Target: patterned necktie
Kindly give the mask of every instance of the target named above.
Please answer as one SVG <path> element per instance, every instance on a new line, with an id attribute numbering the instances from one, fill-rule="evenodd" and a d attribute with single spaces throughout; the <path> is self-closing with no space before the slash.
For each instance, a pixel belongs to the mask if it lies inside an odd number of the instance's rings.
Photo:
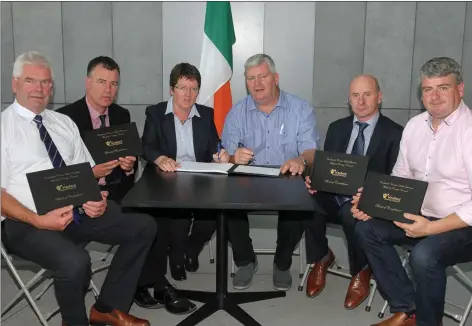
<path id="1" fill-rule="evenodd" d="M 101 124 L 99 128 L 104 128 L 106 127 L 106 123 L 105 121 L 106 117 L 105 113 L 104 115 L 100 115 L 99 117 Z"/>
<path id="2" fill-rule="evenodd" d="M 353 145 L 351 152 L 352 155 L 364 155 L 365 141 L 364 130 L 368 127 L 368 123 L 357 121 L 356 122 L 357 126 L 358 124 L 359 129 L 357 137 Z M 340 207 L 341 206 L 346 202 L 349 201 L 353 198 L 351 197 L 339 196 L 335 196 L 335 199 Z"/>
<path id="3" fill-rule="evenodd" d="M 66 165 L 61 155 L 48 132 L 46 128 L 43 124 L 43 117 L 40 115 L 36 115 L 33 120 L 36 124 L 39 131 L 39 135 L 45 146 L 46 150 L 54 168 L 59 168 Z M 78 225 L 82 217 L 83 209 L 79 208 L 74 210 L 74 220 Z"/>
<path id="4" fill-rule="evenodd" d="M 113 169 L 111 174 L 105 177 L 105 181 L 107 185 L 116 184 L 120 182 L 122 178 L 122 171 L 120 167 L 116 167 L 118 168 Z M 106 128 L 106 116 L 104 113 L 103 115 L 99 115 L 100 123 L 101 123 L 99 128 Z"/>

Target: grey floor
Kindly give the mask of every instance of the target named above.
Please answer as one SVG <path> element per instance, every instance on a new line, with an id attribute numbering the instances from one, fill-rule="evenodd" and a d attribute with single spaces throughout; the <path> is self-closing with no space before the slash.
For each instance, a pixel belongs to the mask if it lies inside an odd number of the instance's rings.
<path id="1" fill-rule="evenodd" d="M 343 308 L 343 301 L 349 280 L 333 275 L 328 275 L 326 287 L 321 295 L 314 299 L 307 298 L 304 292 L 297 291 L 298 279 L 298 258 L 294 258 L 292 269 L 294 285 L 285 298 L 276 299 L 254 303 L 245 304 L 241 306 L 262 325 L 280 326 L 295 325 L 336 326 L 365 326 L 379 321 L 377 314 L 383 305 L 383 301 L 378 293 L 375 297 L 371 312 L 366 312 L 363 305 L 352 311 L 348 311 Z M 180 289 L 215 290 L 215 265 L 209 264 L 208 253 L 206 249 L 200 256 L 201 267 L 198 273 L 188 274 L 188 278 L 185 282 L 170 281 Z M 41 325 L 25 301 L 21 301 L 15 308 L 2 318 L 1 323 L 6 326 Z M 175 325 L 185 317 L 172 315 L 163 310 L 146 310 L 133 305 L 131 313 L 143 318 L 149 319 L 152 325 L 165 326 Z M 254 279 L 251 291 L 263 291 L 272 290 L 272 256 L 264 255 L 259 258 L 260 265 L 259 270 Z M 16 292 L 17 288 L 11 277 L 2 264 L 1 283 L 1 291 L 2 307 Z M 204 321 L 199 325 L 218 326 L 223 326 L 241 325 L 225 312 L 219 312 Z M 53 308 L 56 303 L 52 290 L 49 290 L 43 298 L 38 302 L 40 309 L 46 312 Z M 92 262 L 97 261 L 100 254 L 106 247 L 92 244 Z M 26 279 L 30 278 L 33 274 L 31 266 L 21 264 L 20 275 Z M 93 280 L 100 287 L 107 272 L 102 272 L 94 275 Z M 85 299 L 88 310 L 95 300 L 90 292 Z M 61 323 L 60 315 L 57 315 L 50 320 L 50 325 L 55 326 Z M 444 318 L 444 326 L 458 325 L 454 321 L 448 318 Z M 472 326 L 472 319 L 465 325 Z M 231 283 L 229 283 L 230 292 L 232 290 Z M 37 293 L 37 289 L 32 293 Z"/>

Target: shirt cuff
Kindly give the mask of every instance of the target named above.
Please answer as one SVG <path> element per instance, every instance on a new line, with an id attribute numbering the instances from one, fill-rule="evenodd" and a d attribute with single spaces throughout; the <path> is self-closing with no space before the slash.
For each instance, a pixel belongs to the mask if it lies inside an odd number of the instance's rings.
<path id="1" fill-rule="evenodd" d="M 468 202 L 458 209 L 455 213 L 466 223 L 471 226 L 472 226 L 472 202 Z"/>

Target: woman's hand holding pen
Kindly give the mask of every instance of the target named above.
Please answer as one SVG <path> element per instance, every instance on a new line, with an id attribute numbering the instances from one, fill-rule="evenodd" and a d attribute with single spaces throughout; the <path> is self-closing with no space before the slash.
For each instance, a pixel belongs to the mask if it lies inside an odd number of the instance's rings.
<path id="1" fill-rule="evenodd" d="M 230 158 L 228 154 L 225 149 L 220 149 L 218 153 L 213 154 L 213 160 L 217 163 L 228 163 Z"/>

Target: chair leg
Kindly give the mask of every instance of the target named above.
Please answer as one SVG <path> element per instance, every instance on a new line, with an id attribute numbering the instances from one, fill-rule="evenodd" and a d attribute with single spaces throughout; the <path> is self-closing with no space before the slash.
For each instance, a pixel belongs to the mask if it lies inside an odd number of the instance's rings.
<path id="1" fill-rule="evenodd" d="M 472 308 L 472 296 L 471 296 L 462 316 L 461 317 L 459 326 L 464 326 L 468 318 L 470 312 Z"/>
<path id="2" fill-rule="evenodd" d="M 298 287 L 298 291 L 302 291 L 304 287 L 306 280 L 310 271 L 313 266 L 313 264 L 307 264 L 304 272 L 300 283 Z"/>
<path id="3" fill-rule="evenodd" d="M 305 246 L 305 241 L 304 236 L 303 234 L 299 244 L 299 278 L 302 279 L 304 275 L 304 271 L 306 270 L 305 266 L 306 266 L 304 250 Z"/>
<path id="4" fill-rule="evenodd" d="M 211 238 L 208 244 L 209 250 L 210 264 L 214 264 L 215 262 L 214 256 L 213 253 L 212 239 Z"/>
<path id="5" fill-rule="evenodd" d="M 35 300 L 40 300 L 41 298 L 45 293 L 53 284 L 54 281 L 52 277 L 51 277 L 46 283 L 41 291 L 36 295 Z"/>
<path id="6" fill-rule="evenodd" d="M 45 315 L 45 319 L 48 321 L 59 312 L 60 308 L 58 307 L 57 306 L 54 310 L 46 314 Z"/>
<path id="7" fill-rule="evenodd" d="M 111 245 L 108 249 L 106 253 L 104 254 L 100 260 L 102 261 L 106 261 L 111 254 L 111 252 L 115 246 L 116 245 Z"/>
<path id="8" fill-rule="evenodd" d="M 100 272 L 109 268 L 111 264 L 107 264 L 100 266 L 96 268 L 93 268 L 92 271 L 92 275 L 96 273 Z"/>
<path id="9" fill-rule="evenodd" d="M 90 285 L 91 289 L 93 292 L 95 299 L 98 299 L 99 293 L 100 293 L 97 287 L 93 281 L 94 280 L 90 280 Z"/>
<path id="10" fill-rule="evenodd" d="M 40 311 L 33 298 L 26 287 L 12 263 L 2 245 L 1 248 L 1 254 L 5 260 L 10 270 L 23 291 L 26 298 L 35 313 L 43 326 L 49 326 L 46 320 Z"/>
<path id="11" fill-rule="evenodd" d="M 370 312 L 374 297 L 377 290 L 377 283 L 374 281 L 370 292 L 367 304 L 365 308 L 365 311 Z"/>
<path id="12" fill-rule="evenodd" d="M 457 320 L 458 321 L 460 321 L 459 326 L 464 326 L 468 318 L 470 312 L 472 308 L 472 296 L 471 296 L 467 305 L 464 310 L 462 315 L 454 315 L 446 313 L 445 314 L 450 316 Z M 466 284 L 470 287 L 472 287 L 472 282 L 468 276 L 462 271 L 459 266 L 455 265 L 453 268 Z"/>
<path id="13" fill-rule="evenodd" d="M 8 312 L 24 295 L 24 291 L 19 291 L 17 295 L 2 309 L 2 316 Z M 44 274 L 47 270 L 46 269 L 42 269 L 24 286 L 28 289 L 29 289 L 33 286 L 42 278 Z"/>
<path id="14" fill-rule="evenodd" d="M 231 257 L 231 273 L 230 275 L 232 278 L 235 277 L 235 263 L 232 255 Z"/>
<path id="15" fill-rule="evenodd" d="M 385 301 L 383 306 L 381 310 L 378 315 L 378 318 L 383 318 L 388 307 L 388 303 L 389 302 Z"/>

